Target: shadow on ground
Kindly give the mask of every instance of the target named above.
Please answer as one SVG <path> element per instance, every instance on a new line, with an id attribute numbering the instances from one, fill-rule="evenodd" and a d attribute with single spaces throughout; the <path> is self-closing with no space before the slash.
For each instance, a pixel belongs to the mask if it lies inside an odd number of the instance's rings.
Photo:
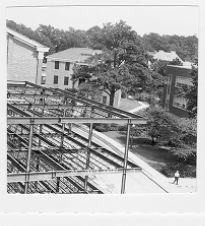
<path id="1" fill-rule="evenodd" d="M 133 138 L 133 140 L 131 136 L 131 143 L 132 143 L 130 151 L 135 154 L 139 157 L 144 161 L 157 170 L 161 172 L 162 168 L 168 164 L 174 163 L 178 163 L 175 157 L 168 150 L 160 148 L 156 146 L 152 146 L 150 141 L 146 139 L 142 138 Z M 119 133 L 120 132 L 114 131 L 104 132 L 105 136 L 106 135 L 123 145 L 125 145 L 126 141 L 126 136 Z M 146 140 L 146 145 L 145 143 Z"/>

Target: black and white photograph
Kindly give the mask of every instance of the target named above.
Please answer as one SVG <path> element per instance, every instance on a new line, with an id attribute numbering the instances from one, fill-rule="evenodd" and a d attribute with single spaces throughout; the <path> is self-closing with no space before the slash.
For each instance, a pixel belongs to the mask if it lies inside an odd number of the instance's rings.
<path id="1" fill-rule="evenodd" d="M 197 136 L 198 62 L 199 8 L 195 6 L 111 5 L 47 5 L 17 6 L 6 7 L 5 31 L 7 46 L 6 51 L 7 76 L 7 194 L 42 194 L 56 195 L 61 194 L 123 194 L 189 194 L 197 192 Z"/>

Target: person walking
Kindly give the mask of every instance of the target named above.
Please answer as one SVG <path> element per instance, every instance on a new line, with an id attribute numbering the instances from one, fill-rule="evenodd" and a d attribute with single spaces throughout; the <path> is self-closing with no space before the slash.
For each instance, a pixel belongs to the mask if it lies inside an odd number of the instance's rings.
<path id="1" fill-rule="evenodd" d="M 173 184 L 176 183 L 177 186 L 178 184 L 178 183 L 180 175 L 178 170 L 177 170 L 174 175 L 174 179 Z"/>

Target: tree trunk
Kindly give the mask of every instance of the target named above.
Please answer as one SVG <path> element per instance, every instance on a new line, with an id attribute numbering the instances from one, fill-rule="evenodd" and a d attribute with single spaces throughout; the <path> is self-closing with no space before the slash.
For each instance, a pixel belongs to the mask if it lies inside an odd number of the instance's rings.
<path id="1" fill-rule="evenodd" d="M 110 94 L 110 98 L 109 105 L 112 106 L 113 106 L 114 102 L 115 95 L 115 91 L 111 91 Z"/>
<path id="2" fill-rule="evenodd" d="M 156 145 L 156 137 L 155 136 L 151 136 L 152 139 L 151 144 L 152 146 Z"/>

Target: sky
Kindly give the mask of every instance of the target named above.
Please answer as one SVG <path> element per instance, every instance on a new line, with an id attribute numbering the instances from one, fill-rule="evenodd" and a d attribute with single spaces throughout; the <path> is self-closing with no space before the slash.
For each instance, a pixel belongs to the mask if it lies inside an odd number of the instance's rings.
<path id="1" fill-rule="evenodd" d="M 174 34 L 187 36 L 190 35 L 198 35 L 198 8 L 189 6 L 63 6 L 59 7 L 31 7 L 9 8 L 6 9 L 6 18 L 14 21 L 17 23 L 21 23 L 35 30 L 40 24 L 49 25 L 49 24 L 57 28 L 66 30 L 72 27 L 75 29 L 79 29 L 86 30 L 96 25 L 102 27 L 104 23 L 110 22 L 115 23 L 121 20 L 125 21 L 140 35 L 147 34 L 153 32 L 163 35 L 165 34 L 174 35 Z"/>

